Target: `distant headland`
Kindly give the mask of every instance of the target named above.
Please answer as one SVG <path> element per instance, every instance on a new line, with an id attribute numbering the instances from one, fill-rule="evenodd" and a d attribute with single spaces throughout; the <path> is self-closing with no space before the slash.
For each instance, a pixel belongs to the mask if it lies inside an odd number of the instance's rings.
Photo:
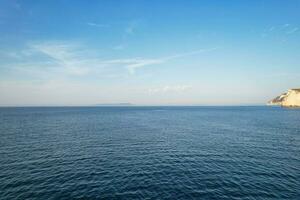
<path id="1" fill-rule="evenodd" d="M 268 105 L 279 105 L 285 107 L 300 107 L 300 88 L 296 89 L 290 89 L 285 93 L 284 93 L 279 96 L 278 96 L 272 100 L 268 102 Z"/>

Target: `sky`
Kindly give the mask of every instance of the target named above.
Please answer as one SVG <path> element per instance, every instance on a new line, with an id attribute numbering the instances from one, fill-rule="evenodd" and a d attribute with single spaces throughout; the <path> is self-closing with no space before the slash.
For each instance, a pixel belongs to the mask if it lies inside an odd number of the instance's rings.
<path id="1" fill-rule="evenodd" d="M 0 106 L 90 105 L 128 103 L 139 105 L 261 105 L 289 89 L 300 87 L 300 0 L 253 0 L 249 1 L 235 0 L 162 0 L 113 0 L 109 1 L 103 0 L 77 0 L 45 0 L 41 1 L 29 0 L 0 0 Z"/>

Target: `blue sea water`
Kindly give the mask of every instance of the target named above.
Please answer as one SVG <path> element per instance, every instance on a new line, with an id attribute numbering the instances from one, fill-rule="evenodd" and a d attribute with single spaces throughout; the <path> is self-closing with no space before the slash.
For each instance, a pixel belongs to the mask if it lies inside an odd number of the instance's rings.
<path id="1" fill-rule="evenodd" d="M 0 199 L 160 199 L 300 199 L 300 109 L 287 109 L 275 107 L 139 107 L 64 107 L 0 108 Z"/>

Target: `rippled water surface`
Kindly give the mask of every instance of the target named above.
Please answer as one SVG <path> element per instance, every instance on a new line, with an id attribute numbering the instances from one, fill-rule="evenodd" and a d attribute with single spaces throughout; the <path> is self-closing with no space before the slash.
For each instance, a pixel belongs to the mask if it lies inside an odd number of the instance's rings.
<path id="1" fill-rule="evenodd" d="M 289 109 L 261 106 L 263 107 L 76 107 L 30 108 L 0 108 L 0 199 L 192 199 L 300 199 L 300 109 Z"/>

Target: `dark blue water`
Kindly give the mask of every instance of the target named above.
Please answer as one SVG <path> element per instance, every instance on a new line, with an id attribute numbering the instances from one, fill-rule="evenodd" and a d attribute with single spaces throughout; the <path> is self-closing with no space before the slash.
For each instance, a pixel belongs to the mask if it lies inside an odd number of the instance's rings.
<path id="1" fill-rule="evenodd" d="M 285 109 L 277 107 L 265 107 L 260 107 L 71 107 L 49 108 L 0 108 L 0 199 L 160 199 L 300 199 L 300 109 Z"/>

